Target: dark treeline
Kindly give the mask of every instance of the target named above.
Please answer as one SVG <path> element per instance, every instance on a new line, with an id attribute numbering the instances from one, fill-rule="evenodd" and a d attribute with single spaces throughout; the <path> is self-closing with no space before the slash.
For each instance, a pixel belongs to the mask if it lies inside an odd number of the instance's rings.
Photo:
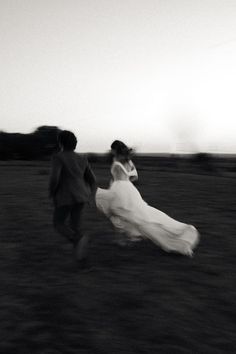
<path id="1" fill-rule="evenodd" d="M 57 150 L 57 137 L 60 130 L 57 126 L 40 126 L 32 133 L 26 134 L 18 133 L 14 133 L 0 132 L 0 160 L 33 160 L 37 159 L 39 160 L 43 159 L 48 158 Z"/>
<path id="2" fill-rule="evenodd" d="M 59 133 L 61 130 L 56 126 L 45 126 L 47 125 L 38 127 L 34 132 L 28 134 L 0 132 L 0 160 L 47 160 L 51 158 L 52 154 L 58 150 L 57 138 Z M 204 171 L 208 173 L 216 173 L 220 171 L 236 172 L 236 157 L 234 156 L 217 155 L 201 152 L 198 153 L 185 155 L 167 154 L 134 154 L 133 159 L 140 169 L 150 165 L 159 170 L 188 171 L 192 170 L 197 171 Z M 106 165 L 110 165 L 112 160 L 111 155 L 108 153 L 100 154 L 91 152 L 87 154 L 89 161 L 93 164 Z"/>
<path id="3" fill-rule="evenodd" d="M 183 155 L 175 154 L 143 154 L 139 153 L 135 154 L 132 159 L 137 166 L 139 170 L 144 169 L 151 166 L 159 171 L 165 171 L 196 172 L 207 173 L 214 174 L 223 172 L 223 171 L 236 173 L 236 155 L 228 155 L 212 154 L 204 152 L 200 152 L 196 153 Z M 111 160 L 109 154 L 100 154 L 91 153 L 87 154 L 89 161 L 93 164 L 106 165 L 111 163 Z"/>

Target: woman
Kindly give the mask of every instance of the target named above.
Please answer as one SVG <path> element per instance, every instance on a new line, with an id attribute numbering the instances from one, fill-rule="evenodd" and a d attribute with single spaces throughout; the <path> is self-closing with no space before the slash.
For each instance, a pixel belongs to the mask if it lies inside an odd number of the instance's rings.
<path id="1" fill-rule="evenodd" d="M 182 223 L 175 220 L 164 213 L 148 205 L 142 198 L 139 192 L 133 184 L 132 181 L 139 178 L 135 167 L 131 160 L 131 155 L 132 149 L 129 149 L 123 142 L 116 140 L 111 144 L 111 150 L 114 157 L 111 168 L 111 172 L 113 179 L 109 189 L 104 189 L 98 188 L 96 195 L 96 204 L 99 210 L 103 212 L 110 220 L 115 227 L 121 232 L 125 232 L 131 239 L 144 238 L 148 238 L 167 252 L 177 252 L 185 255 L 192 256 L 194 247 L 198 244 L 199 234 L 194 226 Z"/>

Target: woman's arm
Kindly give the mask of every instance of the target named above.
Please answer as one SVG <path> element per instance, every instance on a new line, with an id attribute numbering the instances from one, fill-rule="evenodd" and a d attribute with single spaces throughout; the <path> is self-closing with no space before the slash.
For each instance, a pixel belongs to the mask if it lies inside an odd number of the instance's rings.
<path id="1" fill-rule="evenodd" d="M 135 166 L 131 160 L 130 159 L 129 164 L 131 168 L 131 171 L 129 173 L 129 177 L 132 182 L 138 180 L 138 174 Z"/>

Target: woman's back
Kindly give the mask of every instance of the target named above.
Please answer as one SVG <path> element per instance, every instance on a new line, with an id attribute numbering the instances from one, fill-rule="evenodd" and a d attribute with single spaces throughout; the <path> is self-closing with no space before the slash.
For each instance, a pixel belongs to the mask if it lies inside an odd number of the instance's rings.
<path id="1" fill-rule="evenodd" d="M 118 161 L 114 161 L 111 168 L 111 173 L 113 177 L 114 181 L 122 180 L 123 181 L 129 181 L 130 177 L 131 169 L 132 169 L 130 161 L 128 161 L 124 163 L 122 163 Z"/>

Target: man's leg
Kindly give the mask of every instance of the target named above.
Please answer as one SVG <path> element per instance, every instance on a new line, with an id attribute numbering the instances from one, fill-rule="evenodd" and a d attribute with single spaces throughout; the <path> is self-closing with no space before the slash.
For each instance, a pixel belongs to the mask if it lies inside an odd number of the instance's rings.
<path id="1" fill-rule="evenodd" d="M 54 211 L 53 219 L 53 223 L 55 228 L 58 232 L 59 233 L 66 238 L 71 242 L 75 243 L 75 238 L 76 234 L 75 233 L 71 228 L 66 225 L 66 221 L 71 212 L 71 209 L 72 207 L 68 205 L 69 206 L 65 205 L 67 206 L 56 207 Z"/>
<path id="2" fill-rule="evenodd" d="M 85 204 L 83 203 L 78 203 L 73 206 L 71 210 L 71 227 L 76 234 L 76 256 L 79 261 L 82 261 L 86 259 L 88 254 L 89 240 L 89 235 L 84 233 L 84 225 L 83 221 Z"/>

